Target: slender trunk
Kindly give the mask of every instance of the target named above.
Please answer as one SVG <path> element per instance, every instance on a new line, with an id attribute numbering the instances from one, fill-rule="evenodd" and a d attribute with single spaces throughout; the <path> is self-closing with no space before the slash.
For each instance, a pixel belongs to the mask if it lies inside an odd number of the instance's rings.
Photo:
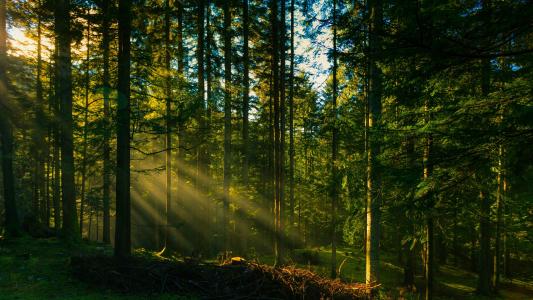
<path id="1" fill-rule="evenodd" d="M 72 104 L 73 106 L 70 42 L 71 42 L 70 23 L 70 0 L 57 0 L 55 8 L 55 32 L 58 39 L 57 59 L 56 63 L 57 69 L 57 84 L 58 88 L 56 94 L 60 102 L 61 128 L 60 135 L 61 141 L 61 176 L 62 198 L 63 222 L 62 233 L 64 239 L 71 240 L 76 240 L 80 237 L 79 233 L 76 206 L 73 141 L 73 129 Z"/>
<path id="2" fill-rule="evenodd" d="M 185 135 L 185 128 L 184 120 L 182 120 L 183 110 L 182 111 L 183 103 L 180 97 L 177 104 L 178 118 L 177 131 L 178 139 L 176 147 L 177 149 L 177 162 L 175 167 L 176 175 L 176 186 L 178 191 L 175 205 L 170 214 L 176 219 L 178 216 L 178 210 L 179 204 L 182 199 L 179 192 L 184 186 L 185 181 L 182 170 L 185 163 L 185 152 L 182 148 L 186 145 L 184 141 Z M 178 71 L 177 75 L 178 79 L 178 86 L 181 90 L 185 85 L 185 76 L 184 72 L 185 68 L 185 63 L 183 37 L 183 4 L 179 2 L 176 2 L 177 8 L 177 55 Z M 173 221 L 177 223 L 177 220 Z"/>
<path id="3" fill-rule="evenodd" d="M 93 211 L 92 208 L 89 213 L 88 231 L 88 240 L 91 240 L 92 228 Z"/>
<path id="4" fill-rule="evenodd" d="M 8 64 L 7 59 L 7 22 L 6 17 L 7 13 L 6 0 L 0 0 L 0 135 L 2 146 L 1 151 L 2 170 L 5 213 L 5 218 L 6 234 L 10 236 L 16 236 L 20 235 L 18 215 L 16 206 L 15 191 L 15 186 L 13 170 L 13 131 L 12 126 L 8 117 L 8 87 L 6 69 Z"/>
<path id="5" fill-rule="evenodd" d="M 478 278 L 477 293 L 484 295 L 489 295 L 491 292 L 491 264 L 490 241 L 491 240 L 490 233 L 490 200 L 485 191 L 481 190 L 479 195 L 480 199 L 480 251 L 479 255 Z M 483 97 L 487 96 L 489 92 L 490 78 L 490 61 L 487 59 L 483 59 L 482 63 L 481 86 L 481 92 Z"/>
<path id="6" fill-rule="evenodd" d="M 116 193 L 116 218 L 115 241 L 115 256 L 119 258 L 124 258 L 131 255 L 131 236 L 130 203 L 130 106 L 130 46 L 131 24 L 131 0 L 119 0 L 119 27 L 118 31 L 119 37 L 118 70 L 117 133 L 117 158 Z"/>
<path id="7" fill-rule="evenodd" d="M 280 50 L 280 100 L 279 98 L 280 106 L 280 127 L 279 156 L 278 168 L 279 172 L 279 240 L 280 262 L 283 263 L 283 254 L 285 247 L 285 229 L 284 231 L 285 213 L 285 139 L 286 133 L 285 129 L 286 125 L 286 104 L 285 106 L 286 98 L 286 52 L 286 24 L 285 20 L 286 14 L 286 9 L 285 0 L 281 0 L 281 5 L 280 12 L 281 10 L 280 23 L 280 40 L 279 44 Z"/>
<path id="8" fill-rule="evenodd" d="M 243 123 L 242 127 L 243 149 L 243 166 L 242 170 L 243 174 L 243 181 L 246 189 L 248 187 L 249 157 L 249 95 L 250 91 L 249 74 L 249 15 L 248 11 L 249 7 L 248 0 L 243 0 L 243 66 L 244 70 L 243 79 L 243 98 L 242 113 Z"/>
<path id="9" fill-rule="evenodd" d="M 80 206 L 79 225 L 80 235 L 84 236 L 83 235 L 83 227 L 84 209 L 86 194 L 86 178 L 87 158 L 87 154 L 88 120 L 89 100 L 90 78 L 90 63 L 90 44 L 91 24 L 88 15 L 87 22 L 88 22 L 87 33 L 86 69 L 85 80 L 85 97 L 84 116 L 83 139 L 82 159 L 81 174 L 81 199 Z"/>
<path id="10" fill-rule="evenodd" d="M 291 249 L 294 247 L 294 233 L 292 229 L 294 225 L 295 204 L 294 197 L 294 182 L 295 160 L 295 151 L 294 128 L 294 116 L 295 112 L 294 99 L 294 74 L 295 69 L 294 36 L 294 30 L 295 24 L 294 22 L 295 0 L 291 0 L 290 9 L 290 63 L 289 86 L 289 158 L 289 201 L 290 205 L 289 214 L 289 235 L 292 242 L 290 243 Z"/>
<path id="11" fill-rule="evenodd" d="M 229 248 L 228 239 L 228 231 L 229 203 L 230 201 L 229 190 L 231 182 L 231 106 L 231 57 L 232 53 L 231 36 L 231 18 L 230 5 L 229 1 L 224 1 L 223 9 L 224 19 L 224 72 L 225 76 L 224 91 L 224 155 L 223 188 L 223 206 L 224 204 L 223 213 L 223 248 L 226 252 Z"/>
<path id="12" fill-rule="evenodd" d="M 372 0 L 370 4 L 369 57 L 369 87 L 368 104 L 369 108 L 368 117 L 368 126 L 369 134 L 368 138 L 367 165 L 367 190 L 366 221 L 367 225 L 366 236 L 366 285 L 373 285 L 379 282 L 379 264 L 380 258 L 379 251 L 379 247 L 381 215 L 381 177 L 377 160 L 380 150 L 380 132 L 378 132 L 381 125 L 381 98 L 382 90 L 381 71 L 377 64 L 377 55 L 380 51 L 381 43 L 379 34 L 381 30 L 382 22 L 382 5 L 381 0 Z"/>
<path id="13" fill-rule="evenodd" d="M 337 1 L 333 0 L 333 58 L 333 65 L 332 74 L 333 78 L 332 95 L 332 114 L 331 118 L 332 126 L 332 145 L 331 168 L 331 204 L 332 202 L 331 211 L 331 239 L 332 245 L 331 268 L 331 278 L 337 278 L 336 261 L 336 243 L 337 245 L 336 237 L 337 205 L 339 194 L 338 170 L 337 161 L 339 143 L 338 139 L 337 116 L 337 95 L 338 91 L 337 72 Z"/>
<path id="14" fill-rule="evenodd" d="M 493 275 L 493 286 L 495 290 L 498 290 L 500 283 L 502 260 L 501 245 L 503 204 L 502 190 L 503 166 L 503 158 L 504 152 L 503 147 L 502 145 L 499 146 L 498 163 L 497 183 L 496 204 L 496 225 L 495 248 L 494 270 Z"/>
<path id="15" fill-rule="evenodd" d="M 163 251 L 167 250 L 169 246 L 170 225 L 171 217 L 172 185 L 172 136 L 171 113 L 171 100 L 172 96 L 171 91 L 171 76 L 170 61 L 171 57 L 170 48 L 170 1 L 166 0 L 165 3 L 165 75 L 165 91 L 166 105 L 165 122 L 166 132 L 165 137 L 166 157 L 165 155 L 166 163 L 166 198 L 165 215 L 164 246 Z"/>
<path id="16" fill-rule="evenodd" d="M 198 110 L 196 116 L 198 128 L 196 137 L 198 141 L 196 149 L 197 153 L 197 175 L 195 180 L 198 191 L 205 192 L 205 186 L 200 178 L 205 175 L 206 171 L 205 156 L 206 149 L 205 140 L 205 134 L 206 120 L 205 116 L 206 112 L 205 105 L 205 97 L 204 56 L 205 28 L 204 24 L 205 18 L 205 0 L 198 0 L 197 21 L 197 47 L 196 51 L 197 65 L 197 81 L 198 94 L 197 98 L 198 104 Z"/>
<path id="17" fill-rule="evenodd" d="M 111 178 L 110 143 L 110 132 L 111 128 L 110 115 L 110 73 L 109 69 L 110 33 L 110 12 L 109 1 L 102 1 L 102 40 L 103 62 L 103 89 L 104 111 L 104 122 L 105 128 L 103 132 L 103 204 L 103 242 L 107 244 L 110 243 L 110 192 Z"/>
<path id="18" fill-rule="evenodd" d="M 280 173 L 281 160 L 280 155 L 280 142 L 281 138 L 280 133 L 280 107 L 279 54 L 279 44 L 278 30 L 279 24 L 277 0 L 271 0 L 271 14 L 272 36 L 272 77 L 273 87 L 272 91 L 274 119 L 274 187 L 275 187 L 273 212 L 274 214 L 274 246 L 275 266 L 282 264 L 281 235 L 280 228 L 281 230 L 281 216 Z"/>
<path id="19" fill-rule="evenodd" d="M 433 298 L 434 279 L 435 259 L 435 251 L 433 211 L 434 204 L 432 192 L 427 195 L 428 207 L 428 211 L 426 214 L 426 242 L 425 280 L 426 278 L 425 287 L 425 299 L 429 300 Z M 425 141 L 423 160 L 424 169 L 423 172 L 423 178 L 425 181 L 429 180 L 433 170 L 433 166 L 431 154 L 433 139 L 431 134 L 427 134 Z M 430 107 L 429 100 L 426 99 L 424 108 L 425 110 L 425 123 L 430 122 Z"/>
<path id="20" fill-rule="evenodd" d="M 503 193 L 502 197 L 503 211 L 504 211 L 503 215 L 503 250 L 503 267 L 502 265 L 503 274 L 506 278 L 510 277 L 509 269 L 510 259 L 510 251 L 508 243 L 508 231 L 507 224 L 509 223 L 508 216 L 510 213 L 510 206 L 506 202 L 507 191 L 508 192 L 507 180 L 504 173 L 503 182 Z"/>
<path id="21" fill-rule="evenodd" d="M 47 213 L 47 208 L 45 184 L 45 168 L 46 154 L 47 150 L 45 140 L 46 120 L 44 112 L 45 108 L 43 93 L 42 74 L 42 23 L 41 16 L 39 13 L 37 23 L 37 61 L 36 84 L 36 99 L 37 103 L 36 108 L 36 124 L 39 124 L 35 130 L 37 135 L 36 140 L 36 168 L 37 166 L 36 175 L 36 182 L 39 198 L 36 200 L 40 201 L 40 216 L 41 222 L 48 224 L 48 221 L 46 217 Z M 41 8 L 41 1 L 38 2 L 39 8 Z"/>
<path id="22" fill-rule="evenodd" d="M 212 31 L 210 23 L 211 17 L 211 0 L 206 0 L 206 32 L 205 53 L 206 75 L 205 73 L 206 87 L 206 121 L 205 136 L 209 138 L 211 137 L 211 117 L 213 108 L 212 107 L 211 92 L 212 76 L 211 53 Z M 212 224 L 213 226 L 213 204 L 208 197 L 207 204 L 207 251 L 208 255 L 212 253 L 213 245 L 212 241 L 213 231 Z M 209 164 L 209 145 L 207 145 L 205 154 L 206 166 Z M 205 176 L 210 177 L 209 171 L 209 167 L 206 167 L 206 172 Z"/>

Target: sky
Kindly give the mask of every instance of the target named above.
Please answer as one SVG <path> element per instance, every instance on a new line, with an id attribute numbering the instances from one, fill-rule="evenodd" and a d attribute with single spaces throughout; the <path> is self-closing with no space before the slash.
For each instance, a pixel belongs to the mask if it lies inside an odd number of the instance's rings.
<path id="1" fill-rule="evenodd" d="M 331 62 L 328 61 L 327 53 L 331 46 L 331 35 L 329 28 L 323 29 L 318 33 L 319 21 L 316 20 L 311 23 L 312 30 L 317 32 L 316 39 L 309 37 L 303 24 L 305 17 L 300 10 L 296 10 L 295 15 L 295 55 L 300 58 L 296 66 L 296 72 L 300 72 L 304 71 L 308 76 L 315 88 L 320 91 L 325 88 L 325 84 L 331 68 Z M 35 40 L 26 35 L 24 28 L 11 26 L 8 30 L 10 47 L 10 55 L 19 56 L 35 56 L 37 45 Z M 321 10 L 324 6 L 324 0 L 320 0 L 311 7 L 310 13 L 318 15 L 322 14 Z M 46 38 L 42 38 L 43 47 L 49 49 L 53 48 L 53 42 Z M 289 14 L 287 14 L 287 38 L 290 38 L 290 23 Z M 43 59 L 48 60 L 50 59 L 48 51 L 43 51 Z M 82 51 L 84 49 L 77 49 Z"/>

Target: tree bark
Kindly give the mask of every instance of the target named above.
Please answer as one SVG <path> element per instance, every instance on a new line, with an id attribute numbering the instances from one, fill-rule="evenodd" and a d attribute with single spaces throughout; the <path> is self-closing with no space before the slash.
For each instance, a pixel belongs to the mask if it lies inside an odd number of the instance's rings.
<path id="1" fill-rule="evenodd" d="M 336 238 L 337 206 L 339 195 L 338 165 L 337 160 L 339 143 L 338 138 L 337 115 L 337 96 L 338 92 L 337 71 L 337 1 L 333 0 L 333 15 L 332 19 L 333 35 L 333 63 L 332 74 L 333 78 L 332 87 L 332 113 L 331 117 L 332 127 L 332 142 L 331 165 L 331 241 L 332 245 L 331 266 L 331 278 L 337 278 L 336 261 L 336 249 L 337 243 Z"/>
<path id="2" fill-rule="evenodd" d="M 110 83 L 109 59 L 110 43 L 110 24 L 111 26 L 109 1 L 102 1 L 102 40 L 103 62 L 103 90 L 104 112 L 104 122 L 105 128 L 103 134 L 103 200 L 103 243 L 110 244 L 110 192 L 111 178 L 110 143 L 110 92 L 111 88 Z"/>
<path id="3" fill-rule="evenodd" d="M 84 208 L 86 196 L 86 180 L 87 158 L 88 121 L 89 101 L 90 77 L 90 43 L 91 25 L 89 17 L 89 12 L 87 11 L 88 16 L 87 17 L 87 41 L 86 62 L 85 87 L 85 96 L 83 137 L 83 141 L 81 175 L 81 199 L 80 206 L 79 225 L 80 235 L 83 236 L 83 228 Z"/>
<path id="4" fill-rule="evenodd" d="M 433 298 L 434 279 L 435 259 L 435 251 L 433 211 L 434 205 L 434 199 L 431 191 L 427 196 L 428 206 L 428 210 L 426 214 L 426 244 L 425 251 L 426 249 L 425 272 L 425 299 L 429 300 Z M 424 167 L 423 174 L 423 179 L 428 182 L 433 170 L 433 164 L 431 155 L 433 139 L 431 133 L 426 134 L 423 158 L 423 163 Z M 425 122 L 427 125 L 430 121 L 430 106 L 429 99 L 426 99 L 424 107 L 425 113 Z"/>
<path id="5" fill-rule="evenodd" d="M 481 190 L 479 194 L 480 204 L 480 237 L 479 241 L 480 247 L 478 271 L 478 279 L 477 292 L 482 295 L 489 295 L 491 292 L 491 262 L 490 239 L 491 241 L 490 232 L 490 201 L 489 197 L 484 190 Z M 487 96 L 489 92 L 490 78 L 490 62 L 487 58 L 482 61 L 481 72 L 481 92 L 483 97 Z"/>
<path id="6" fill-rule="evenodd" d="M 248 187 L 249 157 L 249 96 L 250 92 L 249 73 L 249 5 L 248 0 L 243 0 L 243 72 L 244 70 L 243 79 L 243 90 L 242 119 L 243 156 L 243 165 L 242 169 L 243 175 L 243 182 L 246 189 Z"/>
<path id="7" fill-rule="evenodd" d="M 171 60 L 170 45 L 170 31 L 171 27 L 170 16 L 170 0 L 165 0 L 165 73 L 165 102 L 166 106 L 165 115 L 165 125 L 166 129 L 165 136 L 165 144 L 166 152 L 165 150 L 166 170 L 166 194 L 165 217 L 164 242 L 163 252 L 169 248 L 169 242 L 172 205 L 172 140 L 171 109 L 171 99 L 172 101 L 170 58 Z"/>
<path id="8" fill-rule="evenodd" d="M 369 85 L 368 104 L 369 108 L 368 123 L 368 128 L 369 134 L 368 138 L 367 165 L 367 191 L 366 220 L 367 225 L 366 236 L 366 272 L 365 276 L 367 285 L 373 285 L 379 282 L 379 264 L 380 258 L 379 251 L 379 247 L 381 215 L 381 176 L 378 164 L 377 157 L 380 152 L 380 134 L 379 129 L 381 125 L 381 100 L 382 88 L 381 71 L 377 64 L 377 55 L 380 51 L 381 46 L 381 42 L 379 34 L 382 26 L 382 4 L 381 0 L 372 0 L 369 7 L 370 11 L 369 50 Z"/>
<path id="9" fill-rule="evenodd" d="M 55 32 L 58 39 L 56 63 L 57 71 L 57 89 L 56 94 L 60 103 L 61 127 L 60 135 L 61 149 L 61 178 L 62 198 L 63 222 L 62 233 L 64 239 L 71 240 L 75 240 L 79 239 L 79 233 L 76 206 L 73 142 L 73 128 L 72 107 L 73 103 L 72 90 L 71 58 L 70 47 L 71 38 L 70 27 L 70 0 L 57 0 L 55 8 Z"/>
<path id="10" fill-rule="evenodd" d="M 130 46 L 131 24 L 131 0 L 119 0 L 119 26 L 118 30 L 119 38 L 118 69 L 118 75 L 117 138 L 117 158 L 116 193 L 116 203 L 115 256 L 121 259 L 131 256 L 130 186 L 130 81 Z"/>
<path id="11" fill-rule="evenodd" d="M 6 236 L 17 237 L 20 233 L 18 215 L 15 196 L 15 186 L 13 170 L 13 130 L 8 115 L 8 89 L 7 74 L 6 70 L 8 65 L 7 58 L 7 13 L 6 0 L 0 0 L 0 135 L 2 146 L 1 150 L 2 170 L 5 213 Z"/>
<path id="12" fill-rule="evenodd" d="M 289 85 L 289 206 L 290 204 L 289 213 L 289 230 L 290 244 L 291 250 L 294 246 L 295 238 L 295 234 L 293 229 L 295 220 L 294 219 L 295 209 L 294 188 L 295 154 L 294 125 L 294 116 L 295 112 L 294 99 L 294 77 L 295 65 L 294 42 L 294 33 L 295 21 L 294 23 L 295 0 L 291 0 L 290 9 L 290 62 Z"/>
<path id="13" fill-rule="evenodd" d="M 229 227 L 229 207 L 230 197 L 229 192 L 231 181 L 231 79 L 231 66 L 232 62 L 231 57 L 232 53 L 231 36 L 231 20 L 230 1 L 224 1 L 223 9 L 224 19 L 224 72 L 225 76 L 224 91 L 224 160 L 223 183 L 223 230 L 223 250 L 225 251 L 229 250 L 228 235 Z"/>

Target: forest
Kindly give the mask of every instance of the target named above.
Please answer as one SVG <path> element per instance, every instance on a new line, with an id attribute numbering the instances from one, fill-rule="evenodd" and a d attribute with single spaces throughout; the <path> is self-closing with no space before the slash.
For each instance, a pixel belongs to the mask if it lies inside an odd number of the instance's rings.
<path id="1" fill-rule="evenodd" d="M 0 0 L 0 299 L 532 299 L 533 292 L 533 2 L 525 0 Z"/>

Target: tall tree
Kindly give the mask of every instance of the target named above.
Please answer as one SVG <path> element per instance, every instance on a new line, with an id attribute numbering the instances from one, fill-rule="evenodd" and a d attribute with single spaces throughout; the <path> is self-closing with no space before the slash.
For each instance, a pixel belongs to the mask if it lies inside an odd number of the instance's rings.
<path id="1" fill-rule="evenodd" d="M 164 30 L 165 32 L 165 107 L 165 126 L 166 130 L 165 139 L 165 144 L 166 152 L 165 150 L 166 170 L 166 200 L 165 215 L 164 246 L 163 251 L 167 250 L 169 246 L 169 239 L 172 205 L 171 206 L 172 198 L 172 143 L 171 104 L 172 98 L 171 75 L 170 62 L 171 64 L 170 37 L 171 24 L 170 17 L 170 0 L 165 0 L 165 26 Z"/>
<path id="2" fill-rule="evenodd" d="M 7 65 L 7 9 L 6 0 L 0 0 L 0 131 L 2 147 L 2 167 L 5 213 L 5 222 L 7 235 L 12 236 L 19 236 L 19 223 L 15 197 L 15 186 L 13 170 L 13 130 L 9 118 L 8 96 Z"/>
<path id="3" fill-rule="evenodd" d="M 89 10 L 87 10 L 87 34 L 86 55 L 85 86 L 85 95 L 84 115 L 83 138 L 82 151 L 81 174 L 81 195 L 80 207 L 79 224 L 80 234 L 83 235 L 83 231 L 84 209 L 86 196 L 87 166 L 88 128 L 89 97 L 90 83 L 90 53 L 91 31 L 91 23 Z"/>
<path id="4" fill-rule="evenodd" d="M 294 184 L 295 162 L 295 150 L 294 127 L 294 117 L 295 113 L 294 98 L 294 73 L 295 71 L 294 34 L 295 21 L 294 17 L 295 9 L 295 0 L 291 0 L 290 5 L 290 60 L 289 83 L 289 228 L 290 240 L 293 241 L 294 237 L 294 232 L 292 229 L 294 226 L 295 203 L 294 194 Z M 293 244 L 291 241 L 290 245 L 292 249 Z"/>
<path id="5" fill-rule="evenodd" d="M 228 231 L 229 206 L 230 198 L 229 192 L 231 181 L 231 100 L 231 82 L 232 78 L 231 73 L 232 57 L 231 32 L 231 20 L 230 1 L 224 1 L 223 7 L 224 21 L 224 75 L 225 79 L 224 88 L 224 148 L 223 195 L 223 245 L 224 250 L 229 250 Z"/>
<path id="6" fill-rule="evenodd" d="M 491 248 L 490 243 L 491 239 L 490 234 L 490 197 L 482 185 L 480 192 L 479 193 L 480 206 L 479 223 L 479 230 L 480 234 L 479 239 L 480 249 L 479 253 L 478 274 L 478 279 L 477 292 L 482 295 L 489 295 L 491 292 L 491 270 L 492 272 L 491 263 Z M 481 93 L 482 97 L 487 97 L 489 92 L 490 82 L 490 63 L 489 59 L 481 59 Z M 487 5 L 487 0 L 483 5 Z"/>
<path id="7" fill-rule="evenodd" d="M 73 104 L 72 87 L 71 60 L 70 0 L 57 0 L 56 2 L 54 15 L 55 19 L 55 32 L 57 39 L 57 55 L 56 59 L 57 87 L 56 95 L 60 103 L 60 111 L 61 121 L 60 132 L 61 154 L 61 177 L 62 199 L 63 221 L 62 234 L 65 239 L 70 240 L 75 240 L 79 238 L 78 224 L 76 206 L 74 157 L 73 152 L 73 125 L 72 108 Z"/>
<path id="8" fill-rule="evenodd" d="M 426 255 L 424 270 L 425 268 L 425 299 L 428 300 L 433 298 L 435 259 L 435 255 L 434 226 L 433 212 L 434 204 L 434 197 L 431 192 L 426 195 L 428 203 L 428 210 L 426 213 L 426 241 L 425 250 L 426 250 L 425 257 Z M 423 179 L 428 182 L 433 171 L 432 152 L 433 137 L 431 133 L 427 133 L 424 142 L 423 165 Z M 425 124 L 430 123 L 430 102 L 427 98 L 424 105 L 425 115 Z"/>
<path id="9" fill-rule="evenodd" d="M 369 0 L 369 28 L 368 47 L 369 51 L 368 60 L 369 67 L 368 82 L 368 126 L 367 177 L 366 230 L 366 283 L 369 285 L 379 283 L 379 263 L 380 259 L 379 250 L 379 246 L 381 219 L 381 202 L 382 198 L 381 185 L 381 176 L 377 159 L 380 152 L 380 143 L 381 139 L 379 130 L 381 126 L 381 106 L 382 86 L 381 71 L 378 65 L 378 56 L 381 50 L 381 36 L 380 36 L 382 25 L 382 4 L 381 0 Z"/>
<path id="10" fill-rule="evenodd" d="M 118 65 L 118 84 L 117 89 L 118 93 L 117 120 L 117 163 L 116 186 L 116 203 L 115 256 L 122 259 L 131 255 L 131 251 L 130 188 L 130 56 L 131 16 L 131 0 L 119 0 L 119 9 L 118 14 L 119 26 L 118 30 L 119 40 Z"/>
<path id="11" fill-rule="evenodd" d="M 243 73 L 243 86 L 242 123 L 243 155 L 243 167 L 242 165 L 243 181 L 246 188 L 248 186 L 249 160 L 249 105 L 250 93 L 249 70 L 249 0 L 243 0 Z"/>
<path id="12" fill-rule="evenodd" d="M 338 137 L 337 116 L 337 97 L 338 91 L 337 68 L 337 1 L 333 0 L 333 14 L 332 18 L 333 36 L 333 50 L 332 57 L 333 61 L 332 76 L 332 101 L 331 108 L 332 136 L 331 169 L 331 241 L 332 245 L 331 268 L 331 278 L 337 278 L 336 261 L 336 250 L 337 242 L 336 233 L 337 211 L 337 206 L 339 194 L 338 165 L 337 159 L 339 143 Z"/>
<path id="13" fill-rule="evenodd" d="M 103 207 L 103 243 L 110 243 L 110 204 L 111 168 L 110 153 L 111 149 L 110 144 L 110 120 L 110 92 L 111 88 L 110 83 L 110 68 L 109 64 L 110 40 L 110 28 L 111 24 L 110 11 L 110 1 L 102 1 L 101 13 L 102 15 L 102 42 L 103 64 L 103 84 L 104 120 L 105 127 L 103 133 L 103 189 L 102 193 Z"/>
<path id="14" fill-rule="evenodd" d="M 279 63 L 279 35 L 278 0 L 271 0 L 271 6 L 270 10 L 271 18 L 271 39 L 272 55 L 271 59 L 272 69 L 272 87 L 271 96 L 273 104 L 273 136 L 274 158 L 273 162 L 274 178 L 274 203 L 273 207 L 274 241 L 274 248 L 275 263 L 276 267 L 282 263 L 281 236 L 281 213 L 280 190 L 280 173 L 279 169 L 280 155 L 279 151 L 280 147 L 280 125 L 279 121 L 280 117 L 280 113 L 279 102 L 280 98 Z"/>

